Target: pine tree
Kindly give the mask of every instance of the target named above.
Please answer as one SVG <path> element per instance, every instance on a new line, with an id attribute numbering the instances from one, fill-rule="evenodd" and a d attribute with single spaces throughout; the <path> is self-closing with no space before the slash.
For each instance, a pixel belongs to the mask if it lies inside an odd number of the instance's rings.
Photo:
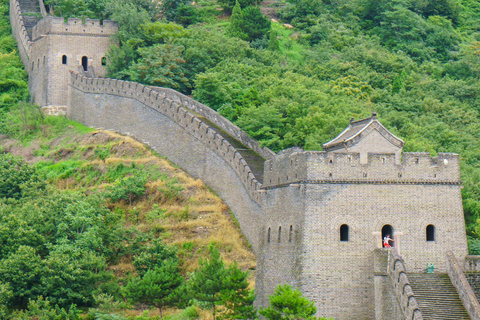
<path id="1" fill-rule="evenodd" d="M 223 304 L 225 308 L 222 313 L 221 319 L 257 319 L 257 313 L 253 305 L 255 298 L 254 292 L 248 288 L 249 284 L 247 280 L 248 272 L 244 272 L 239 269 L 236 262 L 228 267 L 227 273 L 228 275 L 224 280 L 224 284 L 225 288 L 221 294 Z"/>
<path id="2" fill-rule="evenodd" d="M 230 24 L 227 30 L 227 34 L 233 37 L 237 37 L 244 40 L 247 40 L 248 36 L 246 34 L 243 30 L 243 13 L 239 3 L 238 0 L 237 0 L 233 9 L 232 14 L 230 18 Z"/>
<path id="3" fill-rule="evenodd" d="M 213 315 L 213 320 L 215 320 L 216 314 L 216 305 L 222 301 L 221 293 L 225 288 L 223 280 L 227 277 L 227 270 L 218 250 L 213 245 L 210 249 L 210 260 L 200 260 L 200 267 L 196 270 L 192 276 L 190 284 L 190 289 L 192 292 L 192 296 L 198 300 L 209 304 L 211 307 Z"/>
<path id="4" fill-rule="evenodd" d="M 137 277 L 128 283 L 125 289 L 127 297 L 135 301 L 144 303 L 148 305 L 153 305 L 159 309 L 160 318 L 162 318 L 162 307 L 174 304 L 174 301 L 177 288 L 183 283 L 183 277 L 179 274 L 178 261 L 175 259 L 170 259 L 165 261 L 163 265 L 154 269 L 149 270 L 141 277 Z"/>
<path id="5" fill-rule="evenodd" d="M 279 51 L 280 48 L 279 43 L 277 36 L 277 34 L 274 30 L 270 30 L 269 36 L 268 49 L 268 50 L 275 51 Z"/>
<path id="6" fill-rule="evenodd" d="M 259 314 L 263 315 L 266 319 L 273 320 L 283 320 L 281 319 L 290 320 L 298 319 L 313 320 L 320 320 L 325 318 L 318 319 L 315 315 L 317 310 L 313 302 L 309 301 L 309 299 L 305 298 L 300 291 L 292 289 L 290 285 L 280 285 L 275 289 L 275 293 L 269 297 L 270 301 L 270 306 L 261 310 Z"/>

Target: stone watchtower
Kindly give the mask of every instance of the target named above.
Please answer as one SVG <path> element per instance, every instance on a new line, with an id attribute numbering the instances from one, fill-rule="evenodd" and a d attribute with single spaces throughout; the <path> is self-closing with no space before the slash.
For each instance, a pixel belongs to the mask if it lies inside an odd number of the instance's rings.
<path id="1" fill-rule="evenodd" d="M 258 274 L 256 284 L 259 305 L 267 305 L 268 297 L 278 284 L 290 283 L 315 302 L 320 316 L 333 317 L 338 320 L 346 319 L 378 319 L 379 309 L 385 299 L 379 292 L 385 292 L 382 282 L 375 279 L 374 268 L 375 251 L 382 250 L 382 238 L 387 233 L 393 236 L 396 248 L 403 257 L 408 272 L 418 272 L 424 270 L 428 263 L 433 263 L 439 272 L 446 272 L 445 255 L 450 249 L 462 263 L 467 253 L 467 245 L 460 189 L 459 155 L 442 153 L 433 158 L 427 153 L 402 153 L 404 142 L 388 131 L 373 114 L 370 118 L 350 122 L 349 127 L 333 140 L 323 145 L 325 152 L 304 151 L 298 147 L 284 150 L 265 163 L 264 184 L 265 189 L 264 206 L 265 217 L 258 261 Z"/>
<path id="2" fill-rule="evenodd" d="M 106 55 L 112 43 L 111 36 L 118 32 L 117 24 L 112 21 L 108 21 L 73 19 L 66 19 L 52 16 L 47 14 L 42 0 L 10 0 L 10 14 L 13 33 L 19 46 L 19 52 L 29 76 L 29 87 L 33 102 L 43 106 L 53 105 L 58 106 L 67 106 L 68 86 L 70 79 L 70 70 L 91 77 L 103 77 L 106 73 Z"/>
<path id="3" fill-rule="evenodd" d="M 111 21 L 104 21 L 85 19 L 67 19 L 51 16 L 46 16 L 33 28 L 32 37 L 33 43 L 29 63 L 27 67 L 29 74 L 29 83 L 32 100 L 36 103 L 43 106 L 49 105 L 66 106 L 68 85 L 70 78 L 70 71 L 80 72 L 92 77 L 94 76 L 101 77 L 106 75 L 106 55 L 112 42 L 110 37 L 118 31 L 116 23 Z"/>

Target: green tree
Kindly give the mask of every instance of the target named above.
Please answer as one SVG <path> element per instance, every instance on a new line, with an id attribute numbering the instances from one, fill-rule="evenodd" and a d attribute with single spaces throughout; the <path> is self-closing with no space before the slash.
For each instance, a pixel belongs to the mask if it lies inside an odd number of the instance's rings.
<path id="1" fill-rule="evenodd" d="M 130 67 L 130 74 L 133 81 L 141 82 L 146 84 L 170 88 L 185 92 L 186 88 L 190 86 L 185 75 L 184 67 L 185 61 L 182 56 L 183 47 L 178 46 L 171 44 L 158 44 L 151 47 L 143 48 L 139 48 L 140 59 Z"/>
<path id="2" fill-rule="evenodd" d="M 14 156 L 10 154 L 0 154 L 0 198 L 8 198 L 19 199 L 23 197 L 36 194 L 45 189 L 45 184 L 38 175 L 35 167 L 24 162 L 22 158 Z"/>
<path id="3" fill-rule="evenodd" d="M 109 188 L 109 196 L 112 201 L 118 201 L 121 199 L 128 200 L 130 205 L 136 199 L 141 196 L 145 193 L 145 185 L 149 180 L 143 175 L 136 175 L 138 176 L 128 177 L 116 181 L 115 185 Z"/>
<path id="4" fill-rule="evenodd" d="M 227 277 L 224 278 L 224 288 L 221 294 L 222 301 L 225 308 L 222 311 L 219 318 L 224 319 L 257 319 L 257 312 L 253 305 L 255 298 L 254 291 L 249 289 L 249 284 L 247 280 L 248 272 L 244 272 L 239 269 L 236 263 L 232 263 L 227 270 Z"/>
<path id="5" fill-rule="evenodd" d="M 277 35 L 277 34 L 274 30 L 270 30 L 269 36 L 268 49 L 268 50 L 275 51 L 279 51 L 280 49 L 279 41 Z"/>
<path id="6" fill-rule="evenodd" d="M 159 268 L 163 265 L 164 261 L 177 259 L 177 255 L 175 247 L 171 247 L 162 243 L 161 239 L 157 238 L 152 240 L 149 246 L 144 250 L 134 257 L 133 262 L 136 271 L 139 276 L 143 276 L 148 270 L 152 270 L 156 268 Z"/>
<path id="7" fill-rule="evenodd" d="M 200 259 L 200 266 L 193 274 L 190 280 L 189 286 L 193 297 L 198 300 L 207 304 L 211 307 L 213 318 L 215 320 L 216 316 L 216 306 L 221 303 L 222 299 L 221 293 L 225 288 L 224 280 L 228 273 L 224 263 L 220 256 L 219 250 L 212 246 L 210 248 L 210 259 L 206 260 Z"/>
<path id="8" fill-rule="evenodd" d="M 228 14 L 232 12 L 232 10 L 236 4 L 237 3 L 239 4 L 241 8 L 245 8 L 251 5 L 255 4 L 259 4 L 259 0 L 217 0 L 217 1 L 223 9 L 226 14 Z"/>
<path id="9" fill-rule="evenodd" d="M 238 1 L 236 1 L 233 10 L 232 14 L 230 18 L 230 25 L 229 25 L 227 30 L 227 34 L 233 37 L 236 37 L 245 40 L 247 40 L 248 36 L 247 35 L 244 31 L 243 29 L 244 19 L 243 15 L 242 10 Z"/>
<path id="10" fill-rule="evenodd" d="M 24 307 L 26 306 L 30 298 L 34 298 L 42 293 L 41 282 L 41 276 L 43 272 L 43 268 L 40 256 L 36 253 L 34 248 L 26 246 L 20 246 L 16 252 L 1 260 L 0 263 L 0 277 L 2 280 L 3 284 L 8 284 L 10 288 L 14 288 L 13 292 L 13 296 L 11 300 L 15 306 Z"/>
<path id="11" fill-rule="evenodd" d="M 161 2 L 160 8 L 163 14 L 166 19 L 173 22 L 179 23 L 185 26 L 195 23 L 196 19 L 195 9 L 192 5 L 192 0 L 165 0 Z"/>
<path id="12" fill-rule="evenodd" d="M 303 296 L 301 292 L 297 290 L 293 290 L 290 285 L 279 285 L 275 290 L 274 294 L 269 297 L 270 302 L 270 306 L 260 310 L 260 314 L 264 316 L 266 319 L 273 320 L 279 320 L 284 319 L 292 320 L 297 319 L 316 320 L 315 314 L 317 310 L 313 303 Z"/>
<path id="13" fill-rule="evenodd" d="M 271 27 L 271 23 L 269 19 L 264 16 L 261 12 L 259 7 L 249 6 L 242 10 L 237 2 L 235 6 L 234 11 L 231 18 L 231 23 L 228 31 L 231 36 L 239 37 L 241 39 L 248 41 L 252 41 L 257 39 L 261 39 L 269 33 Z"/>
<path id="14" fill-rule="evenodd" d="M 160 318 L 162 318 L 162 308 L 166 306 L 175 304 L 176 290 L 183 282 L 183 278 L 179 271 L 177 259 L 169 259 L 162 262 L 162 266 L 148 270 L 143 276 L 135 277 L 126 285 L 125 290 L 127 296 L 134 301 L 144 303 L 148 305 L 152 305 L 159 309 Z"/>

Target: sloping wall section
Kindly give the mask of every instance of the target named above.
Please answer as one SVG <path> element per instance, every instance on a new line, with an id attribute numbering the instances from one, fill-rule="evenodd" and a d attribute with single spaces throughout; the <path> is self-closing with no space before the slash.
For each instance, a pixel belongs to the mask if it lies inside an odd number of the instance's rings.
<path id="1" fill-rule="evenodd" d="M 137 83 L 103 78 L 88 78 L 72 72 L 72 79 L 68 95 L 69 117 L 89 126 L 115 130 L 135 137 L 144 142 L 194 176 L 201 179 L 224 199 L 235 214 L 243 232 L 257 253 L 259 245 L 259 234 L 257 221 L 261 218 L 262 184 L 256 179 L 249 166 L 238 151 L 218 133 L 202 121 L 188 107 L 208 117 L 229 132 L 240 138 L 245 134 L 212 110 L 184 96 L 166 89 L 148 87 Z M 248 137 L 245 142 L 266 156 L 274 153 L 270 150 L 260 147 L 256 141 Z"/>

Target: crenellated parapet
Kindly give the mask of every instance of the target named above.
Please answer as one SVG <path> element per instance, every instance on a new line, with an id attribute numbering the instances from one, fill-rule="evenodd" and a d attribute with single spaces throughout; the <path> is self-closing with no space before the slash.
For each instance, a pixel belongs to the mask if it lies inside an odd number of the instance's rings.
<path id="1" fill-rule="evenodd" d="M 250 149 L 251 149 L 257 153 L 265 159 L 269 159 L 275 156 L 275 153 L 266 147 L 262 147 L 256 140 L 248 136 L 248 134 L 237 126 L 233 124 L 227 119 L 214 110 L 203 104 L 172 89 L 157 87 L 149 87 L 151 88 L 163 96 L 204 117 L 221 129 Z"/>
<path id="2" fill-rule="evenodd" d="M 407 276 L 404 262 L 402 258 L 395 249 L 389 249 L 389 255 L 388 274 L 398 303 L 404 319 L 421 320 L 423 319 L 423 317 Z"/>
<path id="3" fill-rule="evenodd" d="M 28 65 L 32 48 L 32 43 L 30 38 L 27 32 L 21 10 L 18 0 L 10 0 L 10 12 L 9 10 L 12 33 L 17 43 L 18 48 L 20 56 L 24 65 Z"/>
<path id="4" fill-rule="evenodd" d="M 72 72 L 71 75 L 71 86 L 76 89 L 84 93 L 103 94 L 133 99 L 158 112 L 172 120 L 214 152 L 227 162 L 231 168 L 235 171 L 252 200 L 261 204 L 262 196 L 262 184 L 257 180 L 248 164 L 239 152 L 230 143 L 203 121 L 188 108 L 181 104 L 182 100 L 178 98 L 174 100 L 169 96 L 167 96 L 165 91 L 150 87 L 137 83 L 119 80 L 100 78 L 88 78 Z"/>
<path id="5" fill-rule="evenodd" d="M 116 22 L 107 20 L 102 21 L 94 19 L 84 19 L 73 18 L 65 19 L 61 17 L 48 16 L 39 21 L 37 25 L 33 29 L 33 41 L 35 41 L 41 37 L 48 34 L 55 35 L 78 35 L 96 37 L 110 37 L 118 31 L 118 27 Z"/>
<path id="6" fill-rule="evenodd" d="M 395 154 L 385 154 L 369 153 L 367 163 L 362 163 L 359 152 L 350 153 L 305 151 L 298 148 L 282 152 L 265 163 L 265 171 L 264 184 L 265 188 L 277 187 L 294 183 L 346 183 L 353 184 L 357 183 L 368 184 L 444 184 L 457 185 L 461 184 L 459 166 L 459 155 L 450 153 L 440 153 L 432 158 L 429 153 L 403 153 L 401 161 L 399 163 Z"/>

